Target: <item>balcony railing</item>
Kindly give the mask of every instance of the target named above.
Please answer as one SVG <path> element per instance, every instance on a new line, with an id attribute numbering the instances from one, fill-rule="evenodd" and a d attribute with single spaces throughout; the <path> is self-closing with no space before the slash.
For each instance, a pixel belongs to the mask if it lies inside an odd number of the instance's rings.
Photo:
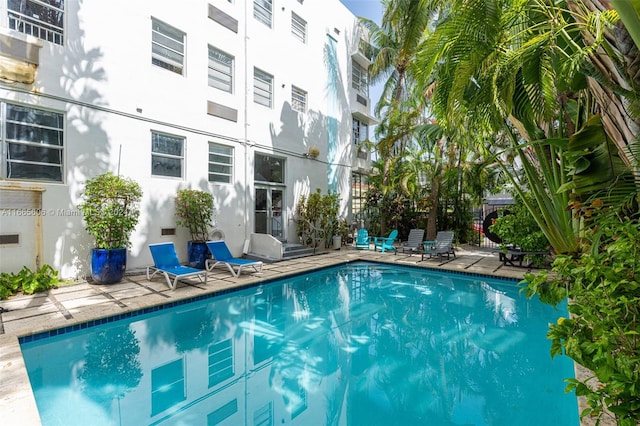
<path id="1" fill-rule="evenodd" d="M 9 11 L 8 14 L 9 28 L 34 37 L 62 45 L 64 40 L 63 35 L 63 29 L 42 22 L 32 17 L 13 11 Z"/>

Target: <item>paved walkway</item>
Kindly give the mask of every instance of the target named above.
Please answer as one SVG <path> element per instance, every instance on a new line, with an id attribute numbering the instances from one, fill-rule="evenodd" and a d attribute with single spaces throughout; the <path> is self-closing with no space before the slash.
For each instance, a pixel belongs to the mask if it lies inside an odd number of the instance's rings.
<path id="1" fill-rule="evenodd" d="M 69 326 L 155 306 L 240 287 L 253 285 L 266 281 L 360 259 L 510 278 L 521 279 L 528 269 L 503 265 L 496 254 L 468 247 L 456 248 L 457 256 L 448 260 L 435 258 L 422 260 L 420 255 L 397 254 L 368 251 L 358 251 L 348 248 L 330 251 L 324 254 L 264 265 L 261 273 L 254 273 L 249 269 L 236 279 L 225 269 L 221 268 L 209 273 L 206 286 L 197 280 L 181 282 L 175 291 L 170 290 L 162 278 L 147 280 L 145 275 L 129 275 L 120 283 L 112 285 L 98 285 L 80 282 L 31 296 L 19 295 L 0 302 L 0 415 L 3 425 L 41 425 L 18 342 L 19 337 Z"/>

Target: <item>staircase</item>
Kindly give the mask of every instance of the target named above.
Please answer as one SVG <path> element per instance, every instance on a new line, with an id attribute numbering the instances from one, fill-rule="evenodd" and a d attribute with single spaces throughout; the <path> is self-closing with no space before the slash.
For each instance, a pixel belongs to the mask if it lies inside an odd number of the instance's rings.
<path id="1" fill-rule="evenodd" d="M 311 248 L 299 243 L 291 243 L 277 239 L 269 235 L 261 234 L 251 234 L 251 250 L 243 256 L 248 259 L 259 260 L 268 263 L 273 263 L 278 261 L 310 256 L 317 254 L 325 253 L 325 251 Z"/>
<path id="2" fill-rule="evenodd" d="M 314 249 L 298 243 L 291 243 L 283 242 L 283 260 L 296 258 L 314 255 L 319 253 L 318 249 L 314 254 Z"/>

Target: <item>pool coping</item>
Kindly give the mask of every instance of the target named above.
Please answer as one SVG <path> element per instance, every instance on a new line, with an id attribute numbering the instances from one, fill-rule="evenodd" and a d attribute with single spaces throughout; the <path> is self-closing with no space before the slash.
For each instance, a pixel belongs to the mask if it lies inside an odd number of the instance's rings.
<path id="1" fill-rule="evenodd" d="M 0 314 L 0 400 L 2 404 L 0 415 L 7 424 L 41 425 L 35 399 L 32 392 L 20 346 L 21 342 L 47 337 L 47 333 L 66 332 L 88 327 L 95 322 L 101 323 L 154 311 L 268 283 L 272 281 L 338 265 L 362 261 L 409 266 L 425 269 L 443 270 L 464 275 L 520 281 L 529 269 L 505 266 L 494 253 L 470 248 L 457 248 L 457 257 L 449 259 L 421 259 L 420 255 L 385 253 L 354 249 L 344 247 L 340 250 L 333 250 L 317 255 L 274 263 L 265 264 L 261 273 L 247 273 L 236 278 L 225 269 L 216 269 L 208 274 L 208 283 L 204 285 L 196 281 L 187 281 L 188 285 L 179 285 L 176 290 L 170 290 L 165 282 L 160 280 L 148 281 L 145 275 L 129 275 L 119 284 L 104 286 L 80 281 L 74 285 L 51 290 L 47 293 L 28 296 L 19 296 L 0 302 L 0 308 L 21 306 L 26 318 L 3 321 L 7 317 L 19 317 L 15 308 Z M 583 426 L 594 424 L 582 422 Z"/>

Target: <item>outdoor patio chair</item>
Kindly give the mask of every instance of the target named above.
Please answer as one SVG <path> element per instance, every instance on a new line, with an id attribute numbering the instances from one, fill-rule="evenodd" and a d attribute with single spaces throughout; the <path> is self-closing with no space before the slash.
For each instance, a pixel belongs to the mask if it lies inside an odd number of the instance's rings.
<path id="1" fill-rule="evenodd" d="M 424 229 L 411 229 L 409 233 L 407 241 L 399 246 L 396 251 L 396 255 L 399 252 L 412 254 L 422 252 L 423 248 Z"/>
<path id="2" fill-rule="evenodd" d="M 206 285 L 207 279 L 207 271 L 181 265 L 178 258 L 173 242 L 164 243 L 150 244 L 149 247 L 155 265 L 147 267 L 146 272 L 147 279 L 151 280 L 156 274 L 160 274 L 164 276 L 170 289 L 175 290 L 178 281 L 182 279 L 197 277 Z"/>
<path id="3" fill-rule="evenodd" d="M 361 250 L 369 250 L 370 246 L 370 240 L 367 229 L 362 228 L 358 230 L 355 242 L 355 248 Z"/>
<path id="4" fill-rule="evenodd" d="M 224 240 L 219 240 L 215 241 L 209 241 L 206 243 L 214 259 L 206 259 L 206 269 L 211 272 L 218 264 L 225 265 L 235 278 L 241 274 L 243 268 L 251 266 L 257 272 L 262 271 L 263 262 L 259 261 L 233 257 Z"/>
<path id="5" fill-rule="evenodd" d="M 387 250 L 396 251 L 396 247 L 393 246 L 398 234 L 398 230 L 394 228 L 390 233 L 388 237 L 373 237 L 374 251 L 377 251 L 377 248 L 380 248 L 381 252 L 385 252 Z"/>
<path id="6" fill-rule="evenodd" d="M 436 236 L 435 242 L 429 241 L 427 245 L 425 242 L 425 249 L 422 255 L 421 260 L 425 260 L 424 259 L 427 254 L 430 258 L 436 256 L 440 258 L 446 254 L 448 260 L 452 253 L 455 259 L 455 253 L 453 245 L 454 236 L 454 232 L 450 231 L 439 231 Z"/>

